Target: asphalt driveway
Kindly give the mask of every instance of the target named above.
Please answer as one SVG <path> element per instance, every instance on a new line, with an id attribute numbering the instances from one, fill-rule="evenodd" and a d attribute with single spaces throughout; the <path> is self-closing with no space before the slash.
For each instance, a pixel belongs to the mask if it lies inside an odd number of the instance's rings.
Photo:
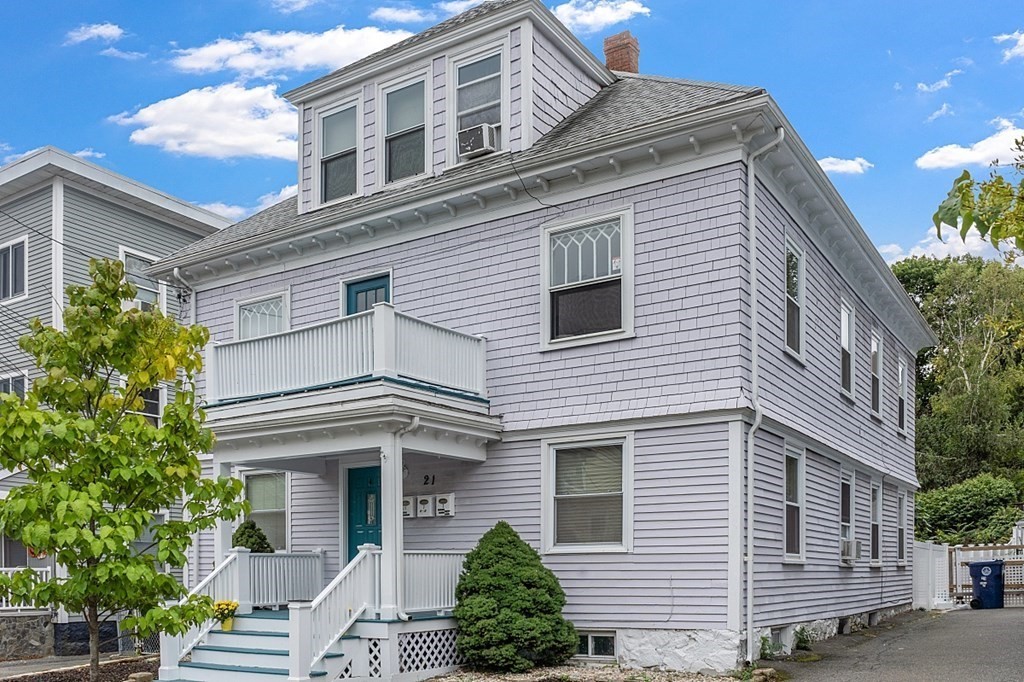
<path id="1" fill-rule="evenodd" d="M 914 682 L 918 681 L 969 682 L 1019 682 L 1024 679 L 1024 607 L 992 610 L 959 610 L 944 612 L 910 612 L 874 628 L 812 644 L 812 653 L 820 655 L 822 660 L 811 662 L 792 661 L 764 663 L 784 672 L 794 681 L 863 682 Z"/>

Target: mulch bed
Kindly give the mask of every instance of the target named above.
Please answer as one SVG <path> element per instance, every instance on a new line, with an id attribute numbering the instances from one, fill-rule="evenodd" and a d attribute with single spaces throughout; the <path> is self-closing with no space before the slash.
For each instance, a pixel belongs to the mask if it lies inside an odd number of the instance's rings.
<path id="1" fill-rule="evenodd" d="M 720 677 L 688 673 L 621 669 L 613 664 L 606 666 L 566 666 L 539 668 L 521 674 L 502 674 L 481 672 L 465 669 L 440 678 L 444 682 L 707 682 L 724 681 L 735 682 L 734 678 L 724 676 Z"/>
<path id="2" fill-rule="evenodd" d="M 150 672 L 156 675 L 159 667 L 159 659 L 154 657 L 145 657 L 140 659 L 111 661 L 100 665 L 100 682 L 122 682 L 127 679 L 130 674 L 137 672 Z M 4 682 L 67 682 L 89 682 L 89 665 L 48 672 L 36 672 L 16 677 L 6 678 Z"/>

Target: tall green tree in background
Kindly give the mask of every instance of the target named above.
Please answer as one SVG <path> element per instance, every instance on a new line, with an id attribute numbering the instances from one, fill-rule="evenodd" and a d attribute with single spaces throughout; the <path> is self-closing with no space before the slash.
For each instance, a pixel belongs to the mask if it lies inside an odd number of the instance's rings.
<path id="1" fill-rule="evenodd" d="M 213 615 L 210 599 L 192 599 L 175 607 L 162 604 L 184 597 L 184 588 L 161 568 L 183 566 L 193 533 L 213 527 L 218 519 L 233 519 L 244 511 L 239 480 L 202 478 L 198 454 L 212 450 L 213 436 L 203 425 L 205 414 L 197 407 L 191 383 L 201 368 L 201 352 L 209 333 L 201 326 L 184 327 L 158 310 L 144 311 L 124 306 L 136 296 L 136 288 L 125 280 L 123 265 L 115 260 L 90 262 L 91 287 L 69 286 L 62 331 L 34 321 L 20 343 L 42 371 L 23 402 L 11 394 L 0 400 L 0 468 L 25 471 L 30 482 L 0 501 L 0 533 L 18 539 L 36 552 L 45 552 L 66 568 L 67 577 L 42 581 L 29 569 L 0 579 L 0 596 L 42 607 L 57 606 L 84 616 L 90 637 L 91 680 L 99 680 L 100 624 L 126 611 L 139 614 L 126 622 L 144 635 L 157 631 L 180 633 Z M 144 393 L 161 385 L 173 386 L 173 400 L 165 407 L 158 427 L 141 415 Z M 183 504 L 182 520 L 162 520 L 161 513 Z"/>

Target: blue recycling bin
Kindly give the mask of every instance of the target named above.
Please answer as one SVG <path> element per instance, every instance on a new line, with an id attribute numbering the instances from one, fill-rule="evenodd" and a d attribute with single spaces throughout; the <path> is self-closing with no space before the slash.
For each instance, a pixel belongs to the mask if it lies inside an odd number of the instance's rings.
<path id="1" fill-rule="evenodd" d="M 973 584 L 972 595 L 970 606 L 974 609 L 981 609 L 1004 608 L 1003 560 L 994 560 L 974 561 L 969 564 L 969 569 Z"/>

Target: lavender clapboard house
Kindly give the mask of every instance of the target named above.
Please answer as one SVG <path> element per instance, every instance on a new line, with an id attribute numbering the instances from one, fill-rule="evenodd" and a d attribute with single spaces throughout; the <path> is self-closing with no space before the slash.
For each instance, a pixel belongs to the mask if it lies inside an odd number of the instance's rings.
<path id="1" fill-rule="evenodd" d="M 280 552 L 263 556 L 230 549 L 230 527 L 198 539 L 188 573 L 197 593 L 239 599 L 243 615 L 230 635 L 205 626 L 162 643 L 162 679 L 422 679 L 456 665 L 453 591 L 463 554 L 498 520 L 508 520 L 558 576 L 569 598 L 565 613 L 580 632 L 580 659 L 634 666 L 703 671 L 733 669 L 768 636 L 789 646 L 799 625 L 818 638 L 849 622 L 881 618 L 910 606 L 914 471 L 913 358 L 934 336 L 777 105 L 763 89 L 638 75 L 638 44 L 627 32 L 606 40 L 607 65 L 594 57 L 538 0 L 493 0 L 287 94 L 301 120 L 298 195 L 171 255 L 149 271 L 165 278 L 177 273 L 194 291 L 194 318 L 213 333 L 201 390 L 218 440 L 207 471 L 244 477 L 254 516 Z"/>

